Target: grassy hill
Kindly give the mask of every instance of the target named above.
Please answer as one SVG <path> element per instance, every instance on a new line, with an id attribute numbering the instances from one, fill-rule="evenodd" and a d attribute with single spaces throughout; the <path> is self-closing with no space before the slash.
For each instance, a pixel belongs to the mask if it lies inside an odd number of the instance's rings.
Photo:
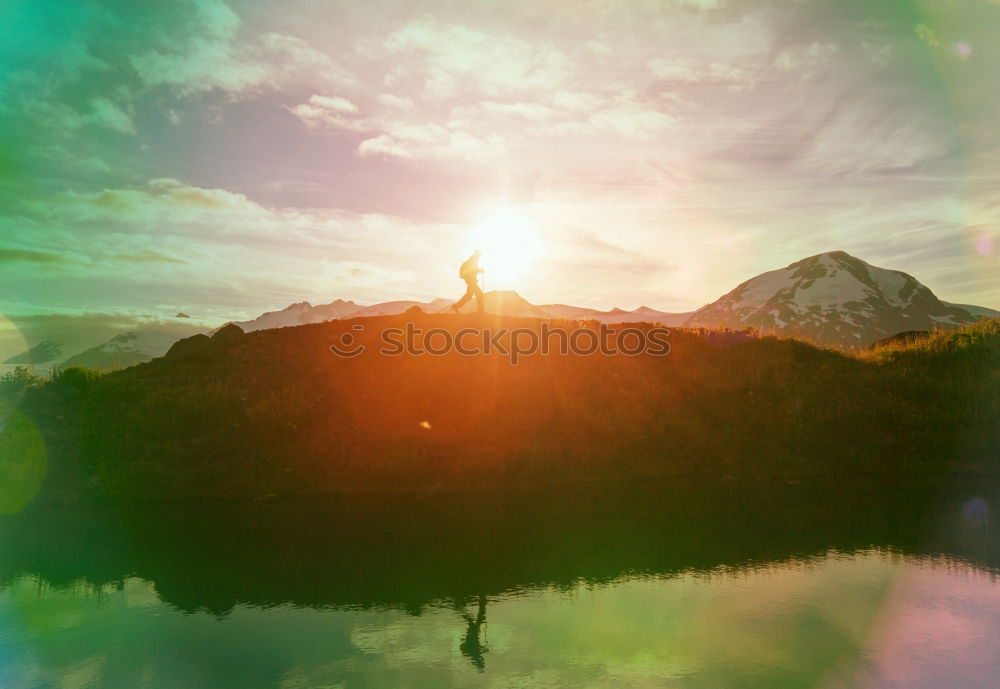
<path id="1" fill-rule="evenodd" d="M 51 498 L 186 499 L 371 491 L 497 490 L 526 485 L 675 476 L 782 477 L 841 475 L 859 481 L 866 474 L 990 473 L 996 470 L 1000 430 L 1000 321 L 988 321 L 913 343 L 851 356 L 792 340 L 764 338 L 722 348 L 691 332 L 673 331 L 668 356 L 532 355 L 513 365 L 502 355 L 385 356 L 377 353 L 379 330 L 412 321 L 421 328 L 541 327 L 536 319 L 420 314 L 366 319 L 339 321 L 243 334 L 230 329 L 180 342 L 164 358 L 102 376 L 71 368 L 49 383 L 29 385 L 0 437 L 0 457 L 7 480 L 8 512 L 38 491 Z M 328 349 L 349 333 L 369 350 L 353 359 L 334 356 Z"/>

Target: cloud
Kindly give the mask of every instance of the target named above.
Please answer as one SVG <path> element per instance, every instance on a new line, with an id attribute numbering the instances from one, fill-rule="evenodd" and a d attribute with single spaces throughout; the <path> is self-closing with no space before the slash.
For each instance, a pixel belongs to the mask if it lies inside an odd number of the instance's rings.
<path id="1" fill-rule="evenodd" d="M 306 125 L 310 129 L 329 127 L 359 131 L 365 131 L 371 129 L 372 125 L 357 117 L 359 110 L 358 106 L 346 98 L 334 96 L 312 95 L 307 104 L 301 104 L 287 109 Z"/>
<path id="2" fill-rule="evenodd" d="M 451 131 L 436 125 L 425 126 L 403 126 L 395 128 L 392 134 L 384 134 L 362 141 L 357 150 L 362 157 L 377 155 L 409 159 L 418 158 L 445 160 L 481 161 L 494 160 L 503 155 L 505 148 L 504 140 L 499 136 L 494 135 L 481 138 L 463 131 Z"/>
<path id="3" fill-rule="evenodd" d="M 12 281 L 27 294 L 41 289 L 65 302 L 102 303 L 111 308 L 163 306 L 164 313 L 192 310 L 226 319 L 253 315 L 303 299 L 321 303 L 343 296 L 373 303 L 406 296 L 425 300 L 449 294 L 457 288 L 453 263 L 462 259 L 470 224 L 417 222 L 400 216 L 266 206 L 233 191 L 195 187 L 173 179 L 158 179 L 137 187 L 107 189 L 97 192 L 60 194 L 45 204 L 26 204 L 18 212 L 32 221 L 30 236 L 37 246 L 62 245 L 87 258 L 74 279 L 43 283 L 30 271 L 0 275 L 0 290 L 8 290 Z M 582 302 L 610 306 L 607 286 L 630 274 L 633 298 L 660 304 L 666 300 L 649 286 L 662 279 L 665 263 L 657 256 L 670 255 L 680 264 L 715 235 L 703 232 L 703 225 L 638 213 L 645 205 L 623 207 L 615 203 L 598 204 L 579 195 L 565 198 L 564 218 L 540 208 L 539 224 L 555 252 L 547 258 L 545 272 L 525 278 L 519 289 L 530 298 L 550 300 L 569 291 Z M 653 222 L 676 228 L 666 237 L 648 235 L 643 241 L 621 229 Z M 601 278 L 590 287 L 553 287 L 583 270 Z M 476 145 L 457 140 L 453 146 Z"/>
<path id="4" fill-rule="evenodd" d="M 356 84 L 356 78 L 328 54 L 314 47 L 300 37 L 274 32 L 254 33 L 229 6 L 219 0 L 197 0 L 188 4 L 188 12 L 183 30 L 163 35 L 153 48 L 131 55 L 128 61 L 146 86 L 168 86 L 184 97 L 217 90 L 234 99 L 251 97 L 267 90 L 307 84 L 312 86 Z"/>
<path id="5" fill-rule="evenodd" d="M 814 78 L 822 71 L 831 65 L 840 48 L 837 43 L 816 41 L 805 45 L 792 46 L 781 51 L 774 60 L 774 67 L 785 72 L 796 71 L 801 78 L 807 79 Z"/>
<path id="6" fill-rule="evenodd" d="M 265 66 L 268 84 L 273 88 L 330 86 L 337 87 L 356 87 L 359 79 L 344 66 L 340 64 L 330 55 L 316 48 L 301 38 L 273 32 L 262 35 L 258 56 Z"/>
<path id="7" fill-rule="evenodd" d="M 427 96 L 439 98 L 455 96 L 459 90 L 467 96 L 471 88 L 488 95 L 544 89 L 559 86 L 571 70 L 571 62 L 566 54 L 546 44 L 521 40 L 513 36 L 490 34 L 461 25 L 442 22 L 430 16 L 408 22 L 383 40 L 383 48 L 406 68 L 399 73 L 422 80 Z"/>
<path id="8" fill-rule="evenodd" d="M 827 121 L 816 127 L 812 140 L 801 152 L 798 163 L 804 170 L 831 175 L 858 174 L 876 171 L 886 172 L 906 170 L 949 154 L 956 143 L 947 130 L 933 117 L 924 112 L 910 113 L 899 107 L 892 107 L 882 99 L 873 99 L 868 102 L 840 103 Z"/>
<path id="9" fill-rule="evenodd" d="M 495 158 L 503 154 L 505 145 L 503 137 L 497 134 L 478 135 L 469 131 L 464 123 L 454 120 L 443 125 L 432 122 L 413 122 L 397 118 L 394 113 L 399 110 L 393 102 L 389 107 L 390 113 L 381 113 L 372 117 L 364 117 L 355 103 L 343 97 L 314 95 L 305 103 L 287 109 L 311 129 L 331 128 L 375 135 L 361 140 L 356 149 L 361 157 L 379 156 L 406 159 L 456 160 L 473 161 Z"/>
<path id="10" fill-rule="evenodd" d="M 43 264 L 62 264 L 70 261 L 65 256 L 54 253 L 18 248 L 14 248 L 0 247 L 0 264 L 20 262 Z"/>
<path id="11" fill-rule="evenodd" d="M 576 91 L 559 90 L 551 95 L 551 100 L 554 106 L 571 112 L 590 111 L 596 110 L 605 100 L 603 96 L 595 93 Z"/>
<path id="12" fill-rule="evenodd" d="M 739 65 L 726 62 L 712 61 L 697 66 L 688 59 L 653 59 L 648 65 L 655 76 L 668 82 L 692 84 L 706 84 L 726 87 L 732 90 L 752 89 L 761 80 L 764 71 L 760 65 Z"/>
<path id="13" fill-rule="evenodd" d="M 484 101 L 480 105 L 488 114 L 504 117 L 514 116 L 524 118 L 530 120 L 546 120 L 553 116 L 554 112 L 551 108 L 545 105 L 537 103 L 517 102 L 506 103 L 491 101 Z"/>
<path id="14" fill-rule="evenodd" d="M 262 65 L 250 58 L 237 39 L 241 19 L 228 5 L 218 0 L 198 0 L 186 4 L 186 34 L 158 32 L 151 41 L 155 47 L 129 57 L 129 62 L 142 82 L 148 86 L 170 86 L 182 94 L 188 95 L 217 88 L 229 92 L 239 92 L 258 86 L 264 81 L 266 73 Z"/>
<path id="15" fill-rule="evenodd" d="M 409 110 L 414 107 L 414 103 L 413 99 L 401 97 L 393 94 L 382 94 L 377 97 L 380 104 L 392 108 L 396 108 L 402 110 Z"/>
<path id="16" fill-rule="evenodd" d="M 40 220 L 82 224 L 103 223 L 109 226 L 131 227 L 138 232 L 155 232 L 158 226 L 171 226 L 174 232 L 188 228 L 183 234 L 195 234 L 201 232 L 217 218 L 233 221 L 238 216 L 240 223 L 233 222 L 232 230 L 250 237 L 256 235 L 262 218 L 269 217 L 269 212 L 262 206 L 249 200 L 245 195 L 224 190 L 194 187 L 170 178 L 156 178 L 142 186 L 130 188 L 115 188 L 89 193 L 64 192 L 43 203 L 25 202 L 24 209 Z"/>
<path id="17" fill-rule="evenodd" d="M 653 304 L 713 298 L 735 278 L 792 261 L 828 242 L 862 247 L 864 258 L 899 240 L 879 261 L 920 274 L 932 269 L 931 237 L 947 236 L 979 257 L 988 218 L 976 218 L 974 236 L 964 237 L 962 210 L 977 188 L 991 186 L 997 165 L 995 42 L 990 39 L 998 7 L 952 2 L 930 13 L 889 13 L 875 3 L 845 4 L 831 24 L 828 3 L 811 0 L 785 4 L 681 0 L 597 0 L 569 6 L 424 4 L 419 11 L 377 0 L 335 18 L 329 4 L 293 2 L 284 7 L 190 0 L 167 3 L 73 3 L 39 0 L 20 5 L 32 20 L 13 23 L 0 66 L 0 141 L 4 236 L 26 251 L 83 258 L 59 267 L 59 280 L 31 282 L 39 263 L 10 260 L 1 293 L 25 294 L 25 299 L 92 299 L 88 280 L 119 300 L 117 282 L 136 288 L 119 298 L 151 301 L 159 290 L 189 290 L 184 297 L 246 304 L 248 292 L 300 300 L 311 284 L 299 276 L 286 283 L 266 259 L 279 254 L 283 271 L 309 273 L 317 250 L 332 262 L 355 262 L 397 270 L 409 259 L 382 242 L 400 242 L 434 264 L 407 232 L 439 237 L 447 231 L 425 219 L 468 222 L 477 205 L 510 200 L 563 206 L 580 233 L 648 260 L 676 266 L 687 282 L 650 270 L 634 281 L 626 267 L 603 272 L 618 295 L 640 294 Z M 598 251 L 577 258 L 580 271 L 563 273 L 585 301 L 601 297 L 581 271 L 593 269 Z M 926 228 L 911 214 L 922 196 L 944 208 Z M 912 264 L 893 265 L 892 251 L 910 261 L 904 240 L 920 244 Z M 183 261 L 127 260 L 146 250 Z M 972 54 L 951 54 L 957 40 L 975 48 Z M 372 231 L 381 214 L 394 219 Z M 244 273 L 228 267 L 245 260 Z"/>
<path id="18" fill-rule="evenodd" d="M 940 41 L 937 37 L 936 32 L 925 24 L 919 24 L 914 29 L 914 33 L 929 46 L 934 47 L 940 45 Z"/>
<path id="19" fill-rule="evenodd" d="M 358 113 L 358 107 L 348 99 L 339 97 L 323 96 L 315 95 L 310 99 L 310 103 L 318 107 L 337 112 L 344 113 Z"/>
<path id="20" fill-rule="evenodd" d="M 95 193 L 60 193 L 45 203 L 23 203 L 16 219 L 0 216 L 0 228 L 19 226 L 32 244 L 15 253 L 0 253 L 3 262 L 53 261 L 49 246 L 60 246 L 80 257 L 72 274 L 59 281 L 43 280 L 36 270 L 0 270 L 0 293 L 59 295 L 60 303 L 101 303 L 111 308 L 168 304 L 173 313 L 199 306 L 199 312 L 225 314 L 225 318 L 256 315 L 262 310 L 306 299 L 321 302 L 343 296 L 384 302 L 406 292 L 425 299 L 440 295 L 433 290 L 434 274 L 442 281 L 454 271 L 447 247 L 458 231 L 452 226 L 415 222 L 396 216 L 318 209 L 287 209 L 260 204 L 232 191 L 194 187 L 172 179 L 158 179 L 137 187 L 106 189 Z M 413 264 L 423 266 L 419 279 L 410 271 Z"/>
<path id="21" fill-rule="evenodd" d="M 82 177 L 86 179 L 92 179 L 96 176 L 103 176 L 113 171 L 111 166 L 100 157 L 92 155 L 75 155 L 73 151 L 61 145 L 44 145 L 29 148 L 31 154 L 41 160 L 56 164 L 61 171 Z"/>
<path id="22" fill-rule="evenodd" d="M 625 100 L 612 106 L 598 111 L 591 115 L 590 120 L 591 124 L 598 128 L 606 128 L 628 138 L 647 138 L 666 131 L 676 122 L 676 118 L 658 109 L 651 107 L 644 107 L 640 104 Z"/>
<path id="23" fill-rule="evenodd" d="M 670 111 L 676 99 L 670 94 L 649 93 L 642 84 L 615 83 L 584 90 L 565 87 L 590 82 L 588 64 L 575 64 L 564 52 L 542 41 L 529 42 L 501 32 L 490 33 L 426 16 L 405 23 L 379 40 L 368 40 L 359 50 L 356 68 L 370 75 L 393 88 L 393 93 L 371 93 L 363 85 L 346 88 L 335 95 L 315 94 L 304 103 L 287 107 L 310 131 L 337 130 L 358 134 L 356 153 L 361 157 L 380 157 L 414 161 L 493 162 L 546 150 L 553 140 L 584 139 L 602 134 L 608 137 L 600 146 L 609 149 L 617 140 L 644 141 L 670 133 L 678 118 Z M 596 61 L 607 60 L 609 55 L 590 56 Z M 482 96 L 470 104 L 473 94 Z"/>
<path id="24" fill-rule="evenodd" d="M 647 65 L 654 77 L 668 83 L 684 85 L 704 85 L 723 86 L 733 91 L 752 90 L 762 83 L 778 80 L 817 78 L 830 66 L 839 50 L 839 44 L 816 41 L 804 45 L 791 45 L 776 52 L 764 51 L 751 55 L 743 55 L 739 61 L 722 61 L 714 58 L 699 59 L 688 56 L 657 57 L 648 61 Z"/>
<path id="25" fill-rule="evenodd" d="M 235 94 L 258 89 L 265 80 L 267 71 L 258 63 L 237 58 L 226 43 L 210 40 L 197 40 L 192 42 L 184 53 L 171 53 L 151 51 L 131 58 L 131 63 L 142 81 L 148 86 L 166 85 L 174 88 L 182 95 L 191 95 L 216 89 Z"/>
<path id="26" fill-rule="evenodd" d="M 135 134 L 136 130 L 131 115 L 107 98 L 93 98 L 89 102 L 91 113 L 89 121 L 112 130 L 127 134 Z"/>
<path id="27" fill-rule="evenodd" d="M 650 70 L 656 78 L 672 81 L 689 82 L 696 82 L 699 78 L 699 71 L 692 66 L 689 61 L 670 58 L 653 58 L 648 64 Z"/>
<path id="28" fill-rule="evenodd" d="M 329 285 L 332 290 L 344 284 L 356 285 L 361 289 L 386 289 L 394 286 L 402 291 L 406 290 L 418 277 L 414 271 L 409 269 L 394 269 L 362 261 L 346 260 L 339 261 L 326 259 L 322 261 L 318 278 L 320 285 Z"/>
<path id="29" fill-rule="evenodd" d="M 402 158 L 412 158 L 413 154 L 410 148 L 387 135 L 383 134 L 372 138 L 364 140 L 359 144 L 358 151 L 361 156 L 376 156 L 380 155 L 389 157 Z"/>
<path id="30" fill-rule="evenodd" d="M 704 10 L 712 10 L 724 7 L 727 3 L 723 0 L 650 0 L 645 3 L 645 7 L 652 11 L 665 12 L 677 11 L 679 9 L 693 8 Z M 626 0 L 598 0 L 598 4 L 602 5 L 606 8 L 612 8 L 620 10 L 626 8 L 631 4 Z"/>
<path id="31" fill-rule="evenodd" d="M 162 253 L 150 250 L 142 250 L 132 253 L 114 254 L 111 259 L 133 263 L 169 263 L 184 264 L 182 260 Z"/>
<path id="32" fill-rule="evenodd" d="M 106 97 L 92 98 L 84 104 L 85 110 L 78 110 L 62 102 L 42 99 L 24 99 L 20 104 L 21 111 L 47 130 L 50 135 L 61 140 L 71 137 L 75 132 L 89 126 L 93 126 L 125 134 L 136 134 L 132 116 L 123 108 Z"/>

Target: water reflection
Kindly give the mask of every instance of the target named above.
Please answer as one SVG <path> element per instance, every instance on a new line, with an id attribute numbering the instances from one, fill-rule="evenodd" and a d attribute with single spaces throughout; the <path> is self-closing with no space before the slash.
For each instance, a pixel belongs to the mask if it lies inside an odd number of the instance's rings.
<path id="1" fill-rule="evenodd" d="M 946 493 L 927 487 L 754 486 L 678 485 L 496 498 L 352 499 L 149 508 L 133 511 L 50 511 L 0 522 L 0 687 L 11 687 L 525 687 L 987 687 L 1000 672 L 1000 589 L 996 586 L 997 532 L 988 508 L 996 494 L 980 487 Z"/>
<path id="2" fill-rule="evenodd" d="M 485 669 L 485 661 L 484 654 L 488 651 L 488 647 L 483 642 L 481 638 L 486 620 L 486 596 L 481 594 L 477 598 L 477 610 L 475 617 L 461 608 L 461 615 L 468 626 L 460 647 L 461 653 L 469 659 L 475 668 L 481 672 Z"/>
<path id="3" fill-rule="evenodd" d="M 739 572 L 686 573 L 668 577 L 631 577 L 596 585 L 582 583 L 562 590 L 550 587 L 479 600 L 460 618 L 446 603 L 430 605 L 418 616 L 396 609 L 312 608 L 287 604 L 270 607 L 237 605 L 222 618 L 207 612 L 183 613 L 162 602 L 151 582 L 129 577 L 118 588 L 48 587 L 34 577 L 22 577 L 0 596 L 4 687 L 268 687 L 659 687 L 988 687 L 1000 669 L 1000 593 L 992 576 L 951 560 L 905 557 L 876 550 L 851 554 L 831 553 L 807 562 L 790 562 Z M 487 605 L 490 617 L 489 654 L 478 635 Z"/>

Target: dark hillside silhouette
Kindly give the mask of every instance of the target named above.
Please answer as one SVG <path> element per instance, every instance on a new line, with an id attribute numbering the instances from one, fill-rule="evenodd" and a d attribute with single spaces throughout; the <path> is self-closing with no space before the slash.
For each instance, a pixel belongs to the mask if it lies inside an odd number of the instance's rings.
<path id="1" fill-rule="evenodd" d="M 165 358 L 100 377 L 64 374 L 51 384 L 27 387 L 20 405 L 25 418 L 41 431 L 47 452 L 46 496 L 69 499 L 87 495 L 126 499 L 214 498 L 359 491 L 500 490 L 506 486 L 572 483 L 627 477 L 713 475 L 794 477 L 815 474 L 993 472 L 1000 430 L 1000 321 L 987 322 L 905 346 L 884 348 L 863 356 L 848 356 L 792 340 L 762 338 L 720 347 L 693 333 L 674 331 L 667 356 L 531 355 L 514 365 L 501 355 L 385 356 L 377 353 L 380 329 L 412 321 L 423 328 L 539 327 L 539 320 L 432 314 L 363 319 L 363 332 L 350 320 L 247 333 L 232 327 L 177 343 Z M 328 347 L 347 334 L 357 334 L 370 351 L 353 359 L 334 356 Z"/>

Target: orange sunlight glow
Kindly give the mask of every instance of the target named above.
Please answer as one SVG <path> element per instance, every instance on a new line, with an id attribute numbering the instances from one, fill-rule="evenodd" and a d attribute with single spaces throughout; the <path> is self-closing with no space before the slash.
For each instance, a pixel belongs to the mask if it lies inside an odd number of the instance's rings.
<path id="1" fill-rule="evenodd" d="M 501 289 L 516 289 L 518 280 L 544 252 L 544 243 L 540 234 L 540 225 L 534 216 L 524 208 L 513 206 L 501 206 L 494 209 L 470 229 L 468 239 L 469 250 L 478 249 L 483 253 L 479 264 L 485 269 L 485 279 L 488 290 Z"/>

